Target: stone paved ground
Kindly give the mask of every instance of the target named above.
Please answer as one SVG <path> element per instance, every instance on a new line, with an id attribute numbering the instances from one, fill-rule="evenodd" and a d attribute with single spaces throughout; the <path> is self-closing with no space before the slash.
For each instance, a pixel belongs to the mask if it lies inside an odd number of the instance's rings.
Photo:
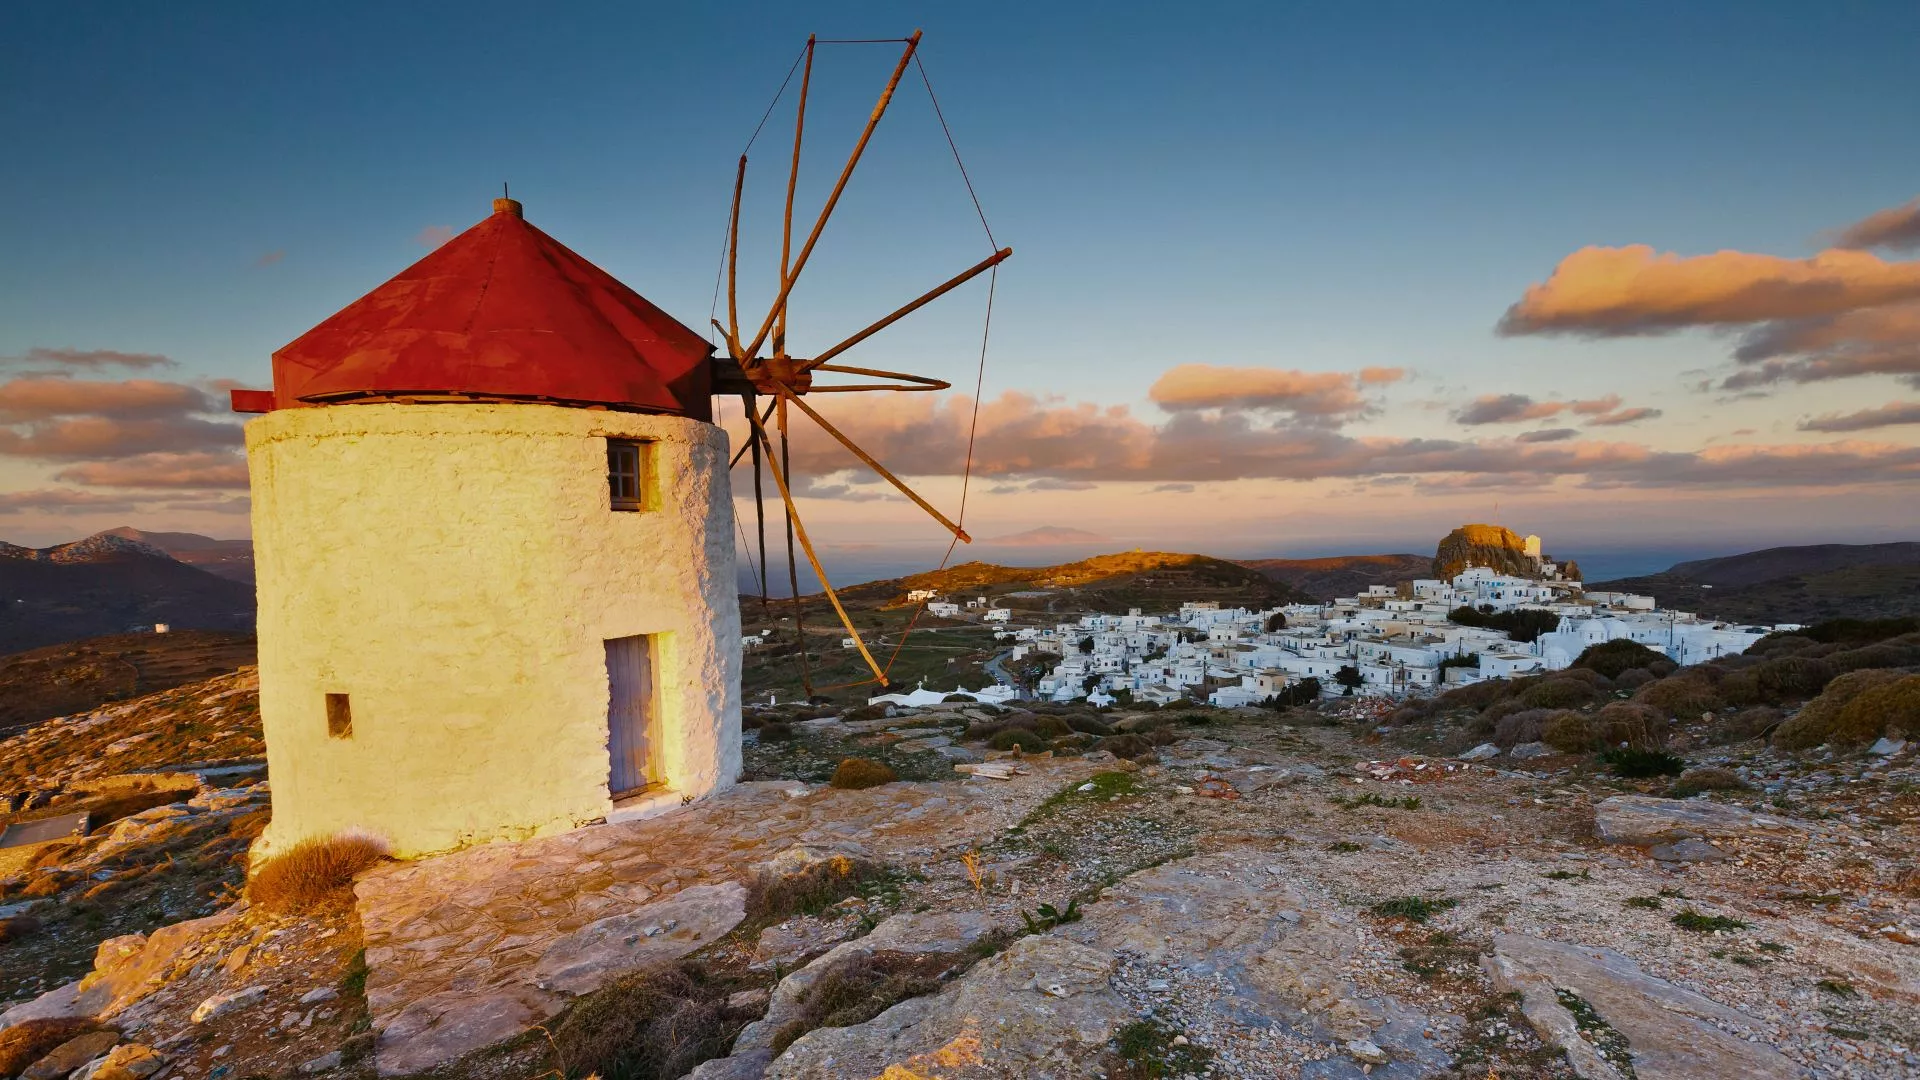
<path id="1" fill-rule="evenodd" d="M 380 1070 L 389 1075 L 418 1071 L 519 1033 L 560 1011 L 570 994 L 585 992 L 617 974 L 671 959 L 726 933 L 741 917 L 740 896 L 713 888 L 748 879 L 754 866 L 795 845 L 860 848 L 885 861 L 910 866 L 957 858 L 967 848 L 999 835 L 1061 786 L 1111 766 L 1087 759 L 1031 761 L 1026 774 L 1007 781 L 899 783 L 862 792 L 778 782 L 747 783 L 676 813 L 637 822 L 599 826 L 529 842 L 493 844 L 437 858 L 386 866 L 362 878 L 355 888 L 367 946 L 367 1001 L 377 1033 Z M 674 896 L 703 887 L 702 903 L 673 905 Z"/>

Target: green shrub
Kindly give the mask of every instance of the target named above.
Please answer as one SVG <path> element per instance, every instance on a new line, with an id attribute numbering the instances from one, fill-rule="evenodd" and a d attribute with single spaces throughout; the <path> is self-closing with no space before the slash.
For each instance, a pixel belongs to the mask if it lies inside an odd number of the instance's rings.
<path id="1" fill-rule="evenodd" d="M 1492 741 L 1503 748 L 1510 748 L 1518 744 L 1543 741 L 1545 727 L 1563 715 L 1580 715 L 1563 710 L 1543 709 L 1531 709 L 1506 715 L 1498 721 L 1494 729 Z"/>
<path id="2" fill-rule="evenodd" d="M 1665 658 L 1661 654 L 1638 642 L 1622 638 L 1587 647 L 1574 662 L 1571 667 L 1590 670 L 1611 679 L 1616 679 L 1628 670 L 1646 667 L 1651 663 Z"/>
<path id="3" fill-rule="evenodd" d="M 1588 715 L 1577 712 L 1567 711 L 1555 714 L 1551 720 L 1542 726 L 1539 741 L 1563 753 L 1582 753 L 1596 748 L 1601 743 L 1598 728 Z"/>
<path id="4" fill-rule="evenodd" d="M 1451 898 L 1436 898 L 1432 899 L 1416 896 L 1408 896 L 1379 902 L 1369 906 L 1368 911 L 1375 916 L 1385 918 L 1400 918 L 1415 923 L 1425 924 L 1433 915 L 1456 906 L 1458 901 Z"/>
<path id="5" fill-rule="evenodd" d="M 1630 690 L 1646 685 L 1654 681 L 1655 677 L 1647 668 L 1641 667 L 1627 669 L 1614 679 L 1616 688 Z"/>
<path id="6" fill-rule="evenodd" d="M 1145 736 L 1134 734 L 1118 734 L 1100 739 L 1089 748 L 1093 752 L 1105 751 L 1123 759 L 1137 759 L 1152 753 L 1155 747 L 1153 742 Z"/>
<path id="7" fill-rule="evenodd" d="M 1709 724 L 1705 737 L 1710 745 L 1730 745 L 1762 736 L 1772 727 L 1780 722 L 1782 715 L 1780 710 L 1771 706 L 1761 705 L 1715 715 L 1715 720 Z"/>
<path id="8" fill-rule="evenodd" d="M 727 1055 L 732 1042 L 751 1017 L 729 1015 L 724 1002 L 730 987 L 712 982 L 691 964 L 624 978 L 576 1002 L 553 1029 L 551 1035 L 557 1072 L 564 1077 L 599 1077 L 605 1080 L 668 1080 L 685 1075 L 702 1062 Z"/>
<path id="9" fill-rule="evenodd" d="M 1009 751 L 1018 749 L 1023 752 L 1039 752 L 1048 749 L 1048 742 L 1033 731 L 1019 727 L 1007 727 L 993 734 L 987 741 L 988 748 L 998 751 Z"/>
<path id="10" fill-rule="evenodd" d="M 1825 658 L 1837 673 L 1841 673 L 1864 669 L 1898 667 L 1920 665 L 1920 645 L 1909 645 L 1892 642 L 1880 642 L 1859 647 L 1834 652 Z"/>
<path id="11" fill-rule="evenodd" d="M 1808 749 L 1831 741 L 1845 743 L 1863 740 L 1841 735 L 1840 716 L 1851 703 L 1869 691 L 1894 685 L 1912 677 L 1897 671 L 1869 668 L 1845 673 L 1833 679 L 1819 695 L 1776 729 L 1772 740 L 1774 745 L 1789 750 Z M 1854 714 L 1854 724 L 1870 718 L 1862 714 Z"/>
<path id="12" fill-rule="evenodd" d="M 1481 714 L 1485 720 L 1496 725 L 1505 718 L 1511 715 L 1526 711 L 1528 707 L 1521 702 L 1518 697 L 1507 697 L 1499 700 L 1488 706 Z"/>
<path id="13" fill-rule="evenodd" d="M 1920 632 L 1920 616 L 1882 619 L 1838 619 L 1822 622 L 1792 633 L 1823 643 L 1870 643 Z"/>
<path id="14" fill-rule="evenodd" d="M 1909 675 L 1899 680 L 1868 689 L 1855 697 L 1839 711 L 1830 739 L 1849 744 L 1866 743 L 1888 734 L 1892 730 L 1920 734 L 1920 675 Z"/>
<path id="15" fill-rule="evenodd" d="M 1600 758 L 1612 774 L 1624 778 L 1644 778 L 1681 774 L 1685 768 L 1685 761 L 1677 756 L 1666 752 L 1633 748 L 1613 748 L 1601 753 Z"/>
<path id="16" fill-rule="evenodd" d="M 1678 670 L 1679 665 L 1670 659 L 1662 658 L 1646 665 L 1648 671 L 1657 678 L 1664 678 Z"/>
<path id="17" fill-rule="evenodd" d="M 1517 698 L 1525 707 L 1538 709 L 1567 708 L 1587 703 L 1593 699 L 1594 693 L 1593 687 L 1579 679 L 1557 677 L 1546 679 L 1528 687 Z"/>
<path id="18" fill-rule="evenodd" d="M 1458 686 L 1444 692 L 1435 699 L 1436 705 L 1442 709 L 1484 708 L 1505 695 L 1509 689 L 1508 680 L 1494 679 Z"/>
<path id="19" fill-rule="evenodd" d="M 1096 717 L 1081 714 L 1067 716 L 1066 721 L 1072 731 L 1087 734 L 1104 737 L 1113 733 L 1112 727 Z"/>
<path id="20" fill-rule="evenodd" d="M 839 789 L 860 790 L 879 786 L 896 781 L 898 777 L 892 768 L 883 763 L 866 758 L 850 757 L 839 762 L 829 781 L 829 786 Z"/>
<path id="21" fill-rule="evenodd" d="M 1673 916 L 1672 922 L 1678 927 L 1692 932 L 1703 933 L 1744 929 L 1748 926 L 1745 922 L 1725 916 L 1708 916 L 1690 907 Z"/>
<path id="22" fill-rule="evenodd" d="M 1803 700 L 1817 695 L 1836 674 L 1832 665 L 1824 660 L 1797 656 L 1768 659 L 1750 669 L 1764 698 L 1758 703 L 1777 704 L 1787 701 Z"/>
<path id="23" fill-rule="evenodd" d="M 1691 672 L 1666 677 L 1642 687 L 1635 694 L 1632 700 L 1659 711 L 1662 715 L 1690 720 L 1710 711 L 1715 711 L 1726 707 L 1706 676 Z"/>
<path id="24" fill-rule="evenodd" d="M 1072 734 L 1074 730 L 1067 720 L 1057 715 L 1045 715 L 1037 717 L 1033 725 L 1034 733 L 1046 739 L 1053 739 Z"/>

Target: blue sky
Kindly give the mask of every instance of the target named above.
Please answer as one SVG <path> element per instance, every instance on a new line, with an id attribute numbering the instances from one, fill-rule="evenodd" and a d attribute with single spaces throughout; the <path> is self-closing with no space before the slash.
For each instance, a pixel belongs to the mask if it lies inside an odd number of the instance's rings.
<path id="1" fill-rule="evenodd" d="M 1000 280 L 986 396 L 1006 391 L 1125 408 L 1154 425 L 1149 389 L 1175 364 L 1343 373 L 1377 365 L 1407 372 L 1343 428 L 1354 437 L 1461 439 L 1453 412 L 1472 396 L 1513 392 L 1540 399 L 1617 396 L 1666 413 L 1631 432 L 1659 452 L 1697 451 L 1708 436 L 1804 445 L 1798 419 L 1920 396 L 1889 376 L 1795 384 L 1739 401 L 1683 388 L 1729 370 L 1727 325 L 1637 337 L 1495 336 L 1501 314 L 1579 248 L 1640 243 L 1690 256 L 1728 249 L 1801 259 L 1820 248 L 1820 235 L 1920 193 L 1920 99 L 1911 80 L 1920 5 L 1685 5 L 996 5 L 568 5 L 556 14 L 521 5 L 15 5 L 0 13 L 0 199 L 0 357 L 48 347 L 164 354 L 179 365 L 166 378 L 267 382 L 269 353 L 423 254 L 422 230 L 472 225 L 506 179 L 534 222 L 697 328 L 707 319 L 733 162 L 807 34 L 881 38 L 924 27 L 923 57 L 1000 242 L 1017 249 Z M 920 86 L 909 77 L 795 298 L 796 351 L 828 344 L 988 250 Z M 1294 547 L 1425 532 L 1465 510 L 1455 495 L 1431 489 L 1413 507 L 1350 490 L 1368 477 L 1250 478 L 1208 476 L 1207 532 Z M 801 204 L 817 205 L 896 54 L 891 46 L 821 47 Z M 1142 481 L 1103 476 L 1053 497 L 984 496 L 979 511 L 1009 529 L 1051 522 L 1155 544 L 1193 538 L 1127 531 Z M 974 288 L 877 340 L 860 359 L 971 382 L 983 297 Z M 792 117 L 783 103 L 753 151 L 744 266 L 761 271 L 743 306 L 769 300 L 779 193 Z M 1583 522 L 1595 498 L 1643 507 L 1642 538 L 1701 493 L 1581 494 L 1532 491 L 1541 521 Z M 846 539 L 924 532 L 895 502 L 819 499 L 824 530 Z M 1826 521 L 1835 532 L 1889 539 L 1906 527 L 1882 496 L 1914 485 L 1899 473 Z M 0 514 L 0 534 L 53 540 L 100 522 L 85 507 Z M 1747 495 L 1713 490 L 1731 509 L 1707 522 L 1711 542 L 1809 532 L 1763 512 L 1745 529 Z M 0 492 L 58 490 L 58 461 L 0 456 Z M 136 502 L 139 517 L 234 534 L 244 520 Z M 1276 510 L 1315 523 L 1312 536 L 1261 529 Z M 1912 445 L 1909 425 L 1872 432 L 1877 444 Z"/>

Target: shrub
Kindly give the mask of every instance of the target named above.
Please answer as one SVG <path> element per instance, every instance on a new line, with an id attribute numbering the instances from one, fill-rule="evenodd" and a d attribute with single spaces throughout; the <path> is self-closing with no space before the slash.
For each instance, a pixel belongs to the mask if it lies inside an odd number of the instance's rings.
<path id="1" fill-rule="evenodd" d="M 859 757 L 848 757 L 839 763 L 829 781 L 829 786 L 839 789 L 860 790 L 879 786 L 896 781 L 898 777 L 892 768 L 881 762 Z"/>
<path id="2" fill-rule="evenodd" d="M 1749 925 L 1739 920 L 1723 916 L 1708 916 L 1690 907 L 1674 916 L 1672 920 L 1676 927 L 1694 932 L 1703 933 L 1744 929 Z"/>
<path id="3" fill-rule="evenodd" d="M 886 718 L 888 706 L 883 704 L 861 706 L 847 711 L 842 716 L 843 721 L 854 722 L 876 720 Z"/>
<path id="4" fill-rule="evenodd" d="M 1675 755 L 1661 751 L 1630 748 L 1611 749 L 1601 753 L 1600 758 L 1614 775 L 1624 778 L 1643 778 L 1681 774 L 1685 768 L 1684 760 Z"/>
<path id="5" fill-rule="evenodd" d="M 1824 643 L 1868 643 L 1908 635 L 1920 630 L 1920 616 L 1882 619 L 1840 619 L 1830 620 L 1804 628 L 1793 633 Z"/>
<path id="6" fill-rule="evenodd" d="M 1593 688 L 1585 682 L 1570 678 L 1555 677 L 1544 680 L 1529 687 L 1519 695 L 1518 700 L 1528 708 L 1566 708 L 1586 703 L 1593 698 Z"/>
<path id="7" fill-rule="evenodd" d="M 1425 924 L 1433 915 L 1458 905 L 1458 901 L 1451 898 L 1429 899 L 1417 896 L 1409 896 L 1379 902 L 1370 906 L 1368 910 L 1373 915 L 1384 918 L 1402 918 L 1411 922 Z"/>
<path id="8" fill-rule="evenodd" d="M 1750 786 L 1731 770 L 1717 767 L 1699 767 L 1685 770 L 1668 791 L 1669 796 L 1682 798 L 1708 791 L 1731 790 L 1748 790 Z"/>
<path id="9" fill-rule="evenodd" d="M 1135 759 L 1151 754 L 1154 749 L 1154 743 L 1144 736 L 1136 734 L 1119 734 L 1099 739 L 1089 748 L 1092 752 L 1107 751 L 1119 758 Z"/>
<path id="10" fill-rule="evenodd" d="M 1621 638 L 1587 647 L 1573 663 L 1573 668 L 1590 670 L 1614 680 L 1628 670 L 1642 668 L 1665 657 L 1637 641 Z"/>
<path id="11" fill-rule="evenodd" d="M 1760 657 L 1797 654 L 1805 648 L 1816 644 L 1815 639 L 1800 634 L 1788 632 L 1775 632 L 1764 636 L 1750 645 L 1743 655 Z"/>
<path id="12" fill-rule="evenodd" d="M 1049 739 L 1059 738 L 1073 733 L 1074 729 L 1065 718 L 1055 715 L 1038 716 L 1033 725 L 1033 731 L 1042 738 Z"/>
<path id="13" fill-rule="evenodd" d="M 1441 709 L 1480 708 L 1490 705 L 1504 695 L 1509 689 L 1507 680 L 1486 680 L 1455 687 L 1444 692 L 1435 699 L 1436 705 Z"/>
<path id="14" fill-rule="evenodd" d="M 245 892 L 254 907 L 270 912 L 293 913 L 308 911 L 349 898 L 354 877 L 387 857 L 387 845 L 374 837 L 352 834 L 341 834 L 302 841 L 267 862 L 251 875 Z"/>
<path id="15" fill-rule="evenodd" d="M 1900 644 L 1895 642 L 1881 642 L 1856 648 L 1837 651 L 1826 657 L 1826 661 L 1838 673 L 1873 668 L 1901 667 L 1920 664 L 1920 646 Z"/>
<path id="16" fill-rule="evenodd" d="M 1786 749 L 1806 749 L 1831 741 L 1842 742 L 1863 741 L 1841 735 L 1840 716 L 1855 700 L 1870 691 L 1894 685 L 1913 677 L 1897 671 L 1869 668 L 1846 673 L 1834 678 L 1819 695 L 1776 729 L 1772 740 L 1774 745 Z M 1854 714 L 1854 723 L 1869 719 L 1863 714 Z"/>
<path id="17" fill-rule="evenodd" d="M 749 883 L 744 907 L 749 922 L 762 923 L 780 920 L 796 914 L 815 914 L 848 897 L 861 894 L 866 887 L 889 878 L 889 871 L 879 864 L 838 853 L 811 863 L 793 873 L 760 872 Z"/>
<path id="18" fill-rule="evenodd" d="M 1706 741 L 1711 745 L 1730 745 L 1761 736 L 1769 729 L 1780 722 L 1782 715 L 1780 710 L 1771 706 L 1761 705 L 1717 715 L 1705 734 Z"/>
<path id="19" fill-rule="evenodd" d="M 940 987 L 942 977 L 966 961 L 964 957 L 941 953 L 874 952 L 853 954 L 824 971 L 800 999 L 800 1014 L 775 1033 L 771 1046 L 776 1056 L 808 1031 L 824 1027 L 848 1027 L 871 1019 L 900 1001 L 934 992 Z"/>
<path id="20" fill-rule="evenodd" d="M 1750 669 L 1763 696 L 1761 703 L 1777 704 L 1785 701 L 1802 700 L 1816 696 L 1837 673 L 1831 664 L 1824 660 L 1806 657 L 1786 656 L 1766 660 Z"/>
<path id="21" fill-rule="evenodd" d="M 1502 717 L 1494 726 L 1492 742 L 1504 748 L 1509 748 L 1520 743 L 1543 741 L 1544 726 L 1562 714 L 1565 710 L 1541 709 L 1529 709 Z"/>
<path id="22" fill-rule="evenodd" d="M 0 1030 L 0 1076 L 15 1076 L 60 1045 L 83 1034 L 104 1029 L 103 1025 L 89 1017 L 29 1019 Z"/>
<path id="23" fill-rule="evenodd" d="M 23 939 L 40 930 L 42 925 L 40 920 L 30 915 L 23 914 L 0 919 L 0 946 Z"/>
<path id="24" fill-rule="evenodd" d="M 607 1080 L 670 1080 L 684 1075 L 702 1062 L 728 1054 L 732 1042 L 750 1018 L 730 1016 L 724 1004 L 728 987 L 714 984 L 690 964 L 622 979 L 578 1001 L 553 1029 L 554 1064 L 561 1075 L 571 1077 L 597 1076 Z"/>
<path id="25" fill-rule="evenodd" d="M 1646 667 L 1636 667 L 1628 669 L 1614 678 L 1616 688 L 1632 690 L 1655 681 L 1655 677 Z"/>
<path id="26" fill-rule="evenodd" d="M 1598 738 L 1605 745 L 1617 747 L 1623 744 L 1639 749 L 1657 749 L 1663 742 L 1662 733 L 1667 726 L 1665 719 L 1657 710 L 1635 702 L 1613 702 L 1602 708 L 1594 717 Z"/>
<path id="27" fill-rule="evenodd" d="M 1106 736 L 1113 733 L 1112 727 L 1095 717 L 1081 714 L 1067 716 L 1066 723 L 1072 731 L 1099 736 Z"/>
<path id="28" fill-rule="evenodd" d="M 1555 714 L 1549 722 L 1543 725 L 1538 740 L 1563 753 L 1581 753 L 1594 749 L 1600 742 L 1599 731 L 1590 717 L 1578 712 L 1564 711 Z"/>
<path id="29" fill-rule="evenodd" d="M 1632 700 L 1659 711 L 1664 716 L 1693 719 L 1704 713 L 1721 709 L 1724 704 L 1706 677 L 1691 672 L 1660 679 L 1639 689 Z"/>
<path id="30" fill-rule="evenodd" d="M 1897 729 L 1904 732 L 1920 733 L 1920 675 L 1909 675 L 1896 681 L 1868 689 L 1856 696 L 1839 711 L 1830 739 L 1849 744 L 1867 743 Z"/>
<path id="31" fill-rule="evenodd" d="M 1508 697 L 1497 701 L 1487 707 L 1481 714 L 1483 719 L 1495 725 L 1507 717 L 1527 710 L 1527 706 L 1522 703 L 1517 697 Z"/>
<path id="32" fill-rule="evenodd" d="M 1670 659 L 1662 658 L 1646 665 L 1648 671 L 1657 678 L 1664 678 L 1678 670 L 1679 665 Z"/>
<path id="33" fill-rule="evenodd" d="M 1048 743 L 1033 731 L 1019 727 L 1007 727 L 997 732 L 987 740 L 988 747 L 997 751 L 1019 750 L 1023 752 L 1039 752 L 1048 749 Z"/>
<path id="34" fill-rule="evenodd" d="M 794 736 L 794 731 L 790 724 L 780 721 L 770 721 L 764 723 L 758 728 L 760 741 L 765 742 L 791 740 Z"/>

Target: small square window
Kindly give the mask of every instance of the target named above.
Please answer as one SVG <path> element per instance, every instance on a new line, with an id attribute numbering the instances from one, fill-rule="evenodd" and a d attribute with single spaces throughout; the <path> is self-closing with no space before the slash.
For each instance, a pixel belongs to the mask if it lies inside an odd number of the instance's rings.
<path id="1" fill-rule="evenodd" d="M 618 511 L 637 511 L 646 509 L 650 448 L 648 443 L 632 440 L 608 439 L 607 446 L 609 499 L 611 509 Z"/>
<path id="2" fill-rule="evenodd" d="M 326 693 L 325 698 L 325 705 L 328 733 L 330 737 L 340 739 L 349 738 L 352 734 L 352 720 L 349 695 L 344 693 Z"/>

